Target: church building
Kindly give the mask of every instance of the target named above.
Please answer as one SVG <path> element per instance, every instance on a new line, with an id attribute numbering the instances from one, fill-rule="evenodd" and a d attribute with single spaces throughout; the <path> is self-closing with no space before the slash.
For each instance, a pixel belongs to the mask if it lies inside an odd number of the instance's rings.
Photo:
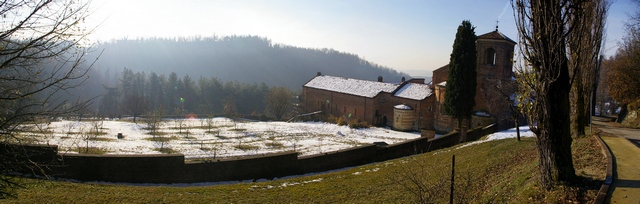
<path id="1" fill-rule="evenodd" d="M 446 114 L 443 107 L 448 71 L 448 64 L 433 71 L 432 82 L 426 83 L 424 79 L 402 79 L 398 82 L 384 82 L 381 76 L 377 81 L 364 80 L 332 76 L 325 76 L 320 73 L 303 86 L 302 99 L 302 105 L 307 112 L 321 111 L 324 116 L 344 117 L 348 120 L 354 119 L 375 126 L 389 126 L 396 130 L 409 131 L 432 130 L 443 133 L 454 130 L 457 126 L 457 121 Z M 507 37 L 497 30 L 479 36 L 476 43 L 477 55 L 477 82 L 474 112 L 471 123 L 472 128 L 497 123 L 501 126 L 508 126 L 508 121 L 498 121 L 499 116 L 503 116 L 511 111 L 508 107 L 498 109 L 491 106 L 492 98 L 498 97 L 495 92 L 488 91 L 492 82 L 514 80 L 513 68 L 513 53 L 516 42 Z"/>

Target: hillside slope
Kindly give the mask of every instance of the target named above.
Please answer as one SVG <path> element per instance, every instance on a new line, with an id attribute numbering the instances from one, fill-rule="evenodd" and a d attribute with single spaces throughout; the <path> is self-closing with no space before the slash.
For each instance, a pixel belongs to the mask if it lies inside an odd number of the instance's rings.
<path id="1" fill-rule="evenodd" d="M 417 203 L 422 199 L 436 203 L 447 203 L 449 197 L 451 158 L 455 155 L 456 168 L 455 203 L 587 203 L 593 200 L 604 178 L 606 162 L 599 145 L 594 137 L 576 138 L 572 147 L 577 174 L 585 182 L 578 186 L 562 186 L 552 191 L 544 191 L 538 184 L 535 138 L 525 138 L 521 141 L 510 139 L 492 141 L 460 148 L 461 145 L 423 154 L 341 170 L 312 175 L 262 182 L 245 182 L 225 185 L 199 186 L 208 184 L 197 184 L 190 186 L 134 186 L 25 179 L 26 188 L 17 190 L 18 198 L 6 201 L 12 203 L 31 203 L 45 200 L 51 202 L 63 202 L 71 200 L 81 203 L 123 202 L 132 203 L 183 203 L 188 202 L 233 203 Z"/>
<path id="2" fill-rule="evenodd" d="M 401 77 L 409 75 L 364 60 L 357 55 L 338 51 L 331 49 L 311 49 L 271 43 L 269 39 L 253 36 L 231 36 L 229 37 L 192 38 L 184 39 L 155 39 L 119 40 L 99 44 L 94 47 L 95 53 L 103 52 L 95 67 L 107 80 L 112 80 L 125 68 L 138 72 L 143 71 L 147 73 L 153 72 L 168 75 L 173 71 L 180 76 L 188 75 L 192 78 L 196 79 L 202 76 L 207 78 L 216 77 L 223 81 L 235 81 L 253 83 L 265 83 L 270 86 L 284 86 L 293 89 L 298 89 L 319 72 L 323 74 L 369 80 L 375 80 L 380 76 L 389 81 L 400 81 Z"/>

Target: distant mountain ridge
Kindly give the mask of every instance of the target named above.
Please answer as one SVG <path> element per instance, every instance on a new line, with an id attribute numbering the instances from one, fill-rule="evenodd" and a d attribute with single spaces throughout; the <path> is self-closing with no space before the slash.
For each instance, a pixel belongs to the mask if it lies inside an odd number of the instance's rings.
<path id="1" fill-rule="evenodd" d="M 299 90 L 303 84 L 320 72 L 324 75 L 328 75 L 368 80 L 377 80 L 378 76 L 382 76 L 384 81 L 397 82 L 403 77 L 410 78 L 409 75 L 362 59 L 358 55 L 341 52 L 331 49 L 312 49 L 272 43 L 269 39 L 255 36 L 230 36 L 224 37 L 166 39 L 161 38 L 128 40 L 124 39 L 96 45 L 93 49 L 99 52 L 104 51 L 94 67 L 112 80 L 125 68 L 138 72 L 144 71 L 147 75 L 151 72 L 167 75 L 174 71 L 178 76 L 189 75 L 193 79 L 216 77 L 223 81 L 235 81 L 249 83 L 264 83 L 270 86 L 284 86 L 294 90 Z"/>

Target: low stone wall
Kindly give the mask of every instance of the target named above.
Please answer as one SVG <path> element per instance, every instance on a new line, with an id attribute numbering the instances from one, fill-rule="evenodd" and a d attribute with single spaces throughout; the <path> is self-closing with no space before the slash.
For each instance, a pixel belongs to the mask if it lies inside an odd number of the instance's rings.
<path id="1" fill-rule="evenodd" d="M 184 155 L 179 155 L 175 154 L 171 155 L 138 155 L 134 156 L 128 155 L 85 155 L 67 154 L 61 156 L 64 165 L 54 168 L 54 176 L 69 178 L 85 181 L 102 181 L 119 182 L 142 183 L 166 183 L 178 176 L 177 172 L 184 167 Z"/>
<path id="2" fill-rule="evenodd" d="M 298 162 L 301 173 L 318 172 L 359 165 L 370 163 L 373 161 L 374 155 L 376 155 L 377 150 L 377 146 L 373 144 L 368 144 L 362 146 L 320 154 L 315 155 L 305 156 L 298 158 Z"/>
<path id="3" fill-rule="evenodd" d="M 16 145 L 4 143 L 0 143 L 0 162 L 2 162 L 3 172 L 20 172 L 30 174 L 40 172 L 48 174 L 53 173 L 46 167 L 57 166 L 62 163 L 58 154 L 58 147 L 54 145 L 51 146 L 47 145 Z M 32 165 L 36 163 L 39 164 L 38 166 Z"/>
<path id="4" fill-rule="evenodd" d="M 186 164 L 183 168 L 177 170 L 178 174 L 173 181 L 168 183 L 187 183 L 206 182 L 229 181 L 238 181 L 264 178 L 269 179 L 291 175 L 296 175 L 301 173 L 299 169 L 298 160 L 298 152 L 289 152 L 277 153 L 258 156 L 244 157 L 220 160 L 213 162 L 203 162 Z"/>
<path id="5" fill-rule="evenodd" d="M 453 146 L 459 143 L 461 138 L 459 132 L 453 132 L 435 139 L 422 137 L 395 144 L 389 145 L 382 143 L 365 145 L 337 151 L 314 155 L 298 157 L 298 153 L 294 151 L 270 154 L 239 157 L 225 158 L 212 161 L 185 163 L 184 155 L 178 154 L 134 155 L 94 155 L 58 154 L 58 146 L 39 145 L 21 146 L 4 144 L 0 146 L 0 153 L 4 159 L 13 159 L 17 161 L 29 159 L 42 163 L 54 163 L 45 173 L 52 176 L 83 181 L 96 181 L 138 183 L 187 183 L 229 181 L 247 180 L 264 178 L 269 179 L 286 176 L 317 172 L 360 165 L 418 154 Z M 482 128 L 478 128 L 468 131 L 466 141 L 472 141 L 496 131 L 495 125 Z M 31 157 L 27 158 L 10 157 L 18 152 L 28 152 Z M 35 172 L 27 169 L 16 169 L 16 171 L 30 174 Z"/>

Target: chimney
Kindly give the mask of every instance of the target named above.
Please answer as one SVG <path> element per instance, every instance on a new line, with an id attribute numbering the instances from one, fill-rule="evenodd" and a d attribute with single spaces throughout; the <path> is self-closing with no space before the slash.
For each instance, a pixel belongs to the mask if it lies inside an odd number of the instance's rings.
<path id="1" fill-rule="evenodd" d="M 401 79 L 401 82 L 405 82 L 405 78 L 404 75 Z"/>
<path id="2" fill-rule="evenodd" d="M 382 76 L 378 76 L 378 82 L 383 82 L 383 77 Z"/>
<path id="3" fill-rule="evenodd" d="M 321 72 L 317 72 L 317 76 L 321 76 Z"/>

